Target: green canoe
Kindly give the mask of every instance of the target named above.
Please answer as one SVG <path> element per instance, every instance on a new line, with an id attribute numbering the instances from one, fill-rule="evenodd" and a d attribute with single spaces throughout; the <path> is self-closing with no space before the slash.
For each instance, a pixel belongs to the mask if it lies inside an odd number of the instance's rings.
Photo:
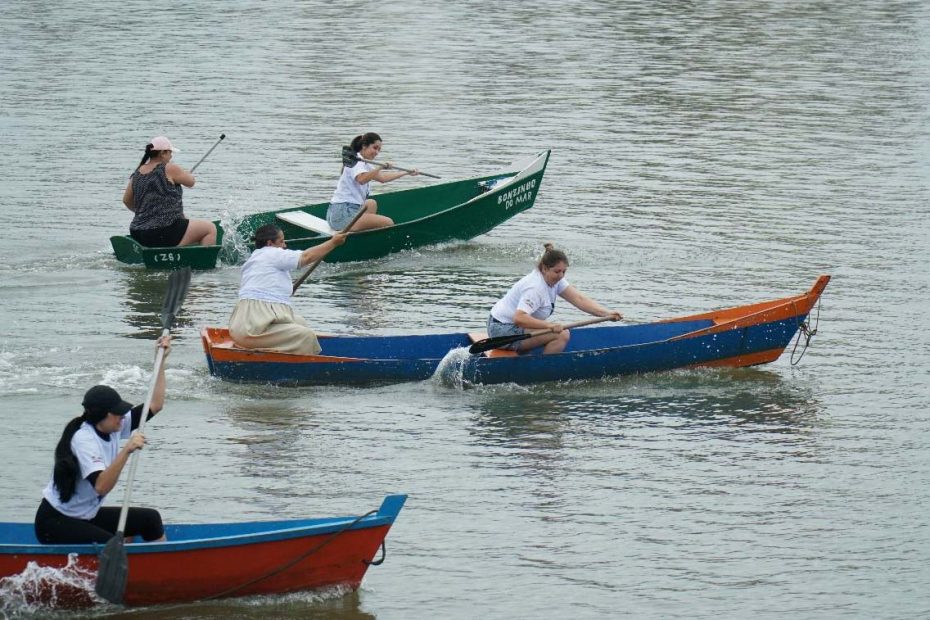
<path id="1" fill-rule="evenodd" d="M 128 235 L 111 236 L 110 240 L 117 260 L 129 264 L 144 264 L 147 269 L 170 270 L 188 267 L 195 270 L 211 269 L 215 268 L 218 256 L 222 249 L 223 230 L 219 221 L 215 221 L 217 228 L 218 245 L 205 246 L 198 245 L 165 247 L 144 247 Z"/>
<path id="2" fill-rule="evenodd" d="M 510 171 L 479 177 L 372 195 L 378 201 L 378 213 L 391 217 L 395 222 L 395 226 L 352 233 L 352 240 L 327 254 L 326 262 L 341 262 L 374 259 L 399 251 L 452 240 L 467 240 L 485 233 L 519 213 L 528 209 L 534 204 L 551 151 L 546 149 L 522 164 L 515 164 Z M 302 250 L 319 244 L 329 239 L 332 233 L 325 221 L 328 202 L 300 207 L 260 213 L 245 218 L 238 226 L 237 233 L 242 239 L 249 239 L 258 227 L 272 223 L 280 227 L 284 233 L 288 248 Z"/>
<path id="3" fill-rule="evenodd" d="M 374 259 L 399 251 L 454 240 L 467 240 L 487 232 L 534 204 L 551 152 L 546 149 L 522 164 L 514 164 L 509 171 L 478 177 L 374 195 L 378 203 L 378 212 L 393 218 L 395 226 L 352 233 L 353 240 L 333 250 L 326 258 L 327 263 Z M 216 220 L 219 246 L 144 247 L 127 235 L 113 236 L 111 242 L 117 260 L 130 264 L 143 264 L 150 269 L 177 269 L 189 266 L 193 269 L 213 269 L 219 256 L 224 262 L 237 262 L 239 255 L 233 243 L 223 248 L 223 228 Z M 247 215 L 237 227 L 235 234 L 240 240 L 248 240 L 260 226 L 273 222 L 283 230 L 289 249 L 303 250 L 328 240 L 333 232 L 324 221 L 329 202 Z"/>

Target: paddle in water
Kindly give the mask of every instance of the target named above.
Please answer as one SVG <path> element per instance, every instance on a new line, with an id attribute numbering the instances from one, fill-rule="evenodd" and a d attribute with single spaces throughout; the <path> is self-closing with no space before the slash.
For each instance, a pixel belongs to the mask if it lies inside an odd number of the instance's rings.
<path id="1" fill-rule="evenodd" d="M 98 559 L 98 571 L 95 586 L 96 593 L 107 601 L 117 604 L 122 603 L 128 580 L 128 559 L 125 547 L 125 529 L 131 497 L 132 484 L 139 458 L 139 451 L 134 451 L 130 458 L 130 467 L 126 483 L 125 494 L 115 535 L 107 542 Z M 171 327 L 188 291 L 191 277 L 190 267 L 174 272 L 169 276 L 168 285 L 161 315 L 162 337 L 169 335 Z M 160 369 L 164 358 L 164 348 L 159 348 L 156 358 L 153 379 L 142 410 L 140 422 L 137 431 L 142 433 L 147 419 Z"/>
<path id="2" fill-rule="evenodd" d="M 344 165 L 350 168 L 354 166 L 360 161 L 384 168 L 388 168 L 388 165 L 359 157 L 350 146 L 342 146 L 342 160 Z M 392 165 L 389 168 L 407 172 L 414 172 L 412 170 Z M 423 172 L 418 172 L 419 175 L 437 179 L 441 178 L 438 176 Z"/>
<path id="3" fill-rule="evenodd" d="M 500 348 L 510 344 L 536 336 L 554 332 L 552 328 L 548 329 L 529 332 L 521 334 L 482 339 L 472 344 L 468 351 L 472 354 L 479 354 L 489 350 Z M 611 317 L 599 317 L 566 325 L 562 329 L 569 329 L 593 324 L 611 320 Z"/>

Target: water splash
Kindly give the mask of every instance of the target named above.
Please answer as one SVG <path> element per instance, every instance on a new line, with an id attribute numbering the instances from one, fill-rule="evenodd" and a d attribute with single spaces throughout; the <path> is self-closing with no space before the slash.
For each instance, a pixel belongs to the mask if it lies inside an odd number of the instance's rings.
<path id="1" fill-rule="evenodd" d="M 7 619 L 34 617 L 48 617 L 48 613 L 56 609 L 88 607 L 103 601 L 95 595 L 94 586 L 96 572 L 78 564 L 78 554 L 69 554 L 67 564 L 63 567 L 42 566 L 30 561 L 22 572 L 16 575 L 0 578 L 0 617 Z"/>
<path id="2" fill-rule="evenodd" d="M 467 347 L 458 347 L 449 351 L 442 359 L 432 377 L 431 380 L 445 387 L 452 387 L 460 390 L 471 386 L 471 383 L 465 380 L 464 375 L 464 371 L 465 365 L 472 356 Z"/>
<path id="3" fill-rule="evenodd" d="M 248 240 L 238 234 L 238 227 L 246 217 L 246 214 L 232 213 L 228 207 L 223 213 L 220 219 L 220 223 L 224 232 L 222 243 L 222 249 L 220 254 L 220 258 L 223 263 L 234 265 L 241 263 L 249 255 L 250 251 Z"/>

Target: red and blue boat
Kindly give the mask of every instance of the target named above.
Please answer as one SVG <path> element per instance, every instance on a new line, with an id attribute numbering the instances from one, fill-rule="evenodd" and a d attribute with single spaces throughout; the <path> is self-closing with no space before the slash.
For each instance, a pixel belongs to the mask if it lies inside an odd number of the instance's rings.
<path id="1" fill-rule="evenodd" d="M 483 333 L 460 333 L 390 336 L 319 336 L 323 355 L 308 356 L 237 348 L 225 328 L 207 327 L 200 332 L 211 375 L 223 380 L 288 385 L 386 383 L 424 380 L 433 376 L 442 365 L 445 372 L 451 366 L 461 384 L 529 383 L 595 378 L 697 367 L 744 367 L 776 361 L 796 334 L 812 336 L 807 318 L 831 278 L 823 274 L 807 292 L 795 296 L 637 325 L 618 325 L 573 329 L 568 346 L 562 353 L 550 355 L 530 354 L 520 355 L 508 350 L 494 350 L 478 355 L 467 354 L 467 346 L 487 336 Z"/>
<path id="2" fill-rule="evenodd" d="M 359 586 L 369 566 L 383 562 L 384 540 L 405 502 L 407 495 L 391 495 L 384 498 L 380 508 L 359 516 L 216 524 L 184 524 L 166 525 L 167 542 L 127 543 L 128 579 L 124 603 L 129 606 L 174 603 L 341 587 L 352 591 Z M 19 595 L 25 604 L 58 607 L 86 607 L 103 602 L 94 593 L 98 556 L 104 545 L 45 545 L 36 540 L 32 523 L 8 523 L 0 523 L 0 589 L 8 598 L 17 583 L 29 582 Z M 375 560 L 380 547 L 383 557 Z"/>

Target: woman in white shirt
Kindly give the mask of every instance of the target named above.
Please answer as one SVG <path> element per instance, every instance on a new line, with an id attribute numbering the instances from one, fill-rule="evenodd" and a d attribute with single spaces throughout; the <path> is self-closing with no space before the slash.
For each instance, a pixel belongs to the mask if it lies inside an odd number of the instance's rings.
<path id="1" fill-rule="evenodd" d="M 385 183 L 408 175 L 416 176 L 419 171 L 389 171 L 393 162 L 387 162 L 379 167 L 361 160 L 373 160 L 378 156 L 382 147 L 382 140 L 378 134 L 370 132 L 355 137 L 350 144 L 351 149 L 360 159 L 353 167 L 343 166 L 341 175 L 327 211 L 327 221 L 332 230 L 342 230 L 349 224 L 361 208 L 366 211 L 350 230 L 355 231 L 391 226 L 395 223 L 391 218 L 377 213 L 377 202 L 370 197 L 370 183 L 374 181 Z"/>
<path id="2" fill-rule="evenodd" d="M 563 352 L 569 340 L 571 334 L 561 324 L 547 321 L 555 308 L 556 297 L 561 297 L 579 309 L 594 316 L 608 317 L 615 322 L 623 317 L 619 312 L 608 310 L 580 292 L 564 278 L 568 267 L 568 259 L 563 251 L 555 249 L 551 243 L 546 243 L 544 252 L 535 269 L 521 279 L 493 306 L 488 319 L 487 331 L 490 338 L 522 334 L 536 330 L 551 330 L 546 333 L 520 340 L 506 347 L 522 353 L 542 346 L 544 355 Z"/>
<path id="3" fill-rule="evenodd" d="M 328 241 L 303 251 L 286 249 L 283 231 L 274 225 L 268 224 L 259 228 L 253 238 L 255 249 L 242 268 L 239 298 L 229 321 L 230 336 L 237 345 L 244 348 L 310 355 L 317 355 L 321 350 L 316 334 L 294 310 L 291 298 L 293 288 L 290 271 L 321 260 L 333 249 L 345 242 L 346 234 L 336 233 Z"/>
<path id="4" fill-rule="evenodd" d="M 112 387 L 98 384 L 86 392 L 82 402 L 84 413 L 72 419 L 65 428 L 55 450 L 55 461 L 52 478 L 45 487 L 34 525 L 37 539 L 43 544 L 69 544 L 106 543 L 117 531 L 121 506 L 102 506 L 108 493 L 114 488 L 131 453 L 144 447 L 145 437 L 140 433 L 132 431 L 140 425 L 143 405 L 133 406 L 122 399 Z M 140 536 L 147 541 L 165 540 L 161 515 L 154 509 L 130 506 L 124 532 L 127 537 Z M 148 418 L 162 410 L 165 393 L 165 364 L 161 364 L 153 392 Z M 170 335 L 158 340 L 157 346 L 165 348 L 165 359 L 170 349 Z M 121 449 L 120 440 L 128 440 Z"/>

